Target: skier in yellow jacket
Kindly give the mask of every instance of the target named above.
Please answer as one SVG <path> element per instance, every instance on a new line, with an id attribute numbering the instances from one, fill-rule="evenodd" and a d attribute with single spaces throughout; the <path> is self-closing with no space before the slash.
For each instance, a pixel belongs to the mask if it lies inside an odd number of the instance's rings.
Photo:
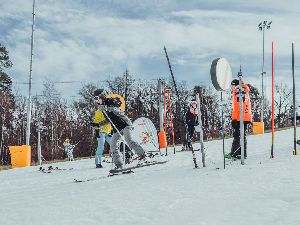
<path id="1" fill-rule="evenodd" d="M 91 124 L 95 129 L 96 127 L 96 135 L 98 142 L 98 144 L 95 156 L 95 160 L 96 168 L 102 168 L 101 161 L 102 154 L 103 154 L 105 140 L 110 146 L 111 140 L 111 138 L 112 126 L 109 121 L 101 110 L 100 111 L 99 109 L 95 111 L 95 114 L 93 120 Z M 96 102 L 96 103 L 101 105 L 103 100 L 102 96 L 100 95 L 100 91 L 102 94 L 103 90 L 99 89 L 97 89 L 94 94 L 94 98 Z"/>

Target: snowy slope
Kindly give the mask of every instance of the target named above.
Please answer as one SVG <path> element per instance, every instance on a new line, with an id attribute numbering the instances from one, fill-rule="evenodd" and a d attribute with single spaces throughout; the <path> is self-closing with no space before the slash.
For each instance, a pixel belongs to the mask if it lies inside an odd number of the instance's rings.
<path id="1" fill-rule="evenodd" d="M 193 169 L 193 165 L 191 152 L 183 152 L 163 157 L 170 161 L 166 164 L 136 169 L 134 174 L 121 175 L 107 178 L 108 171 L 111 167 L 111 163 L 104 163 L 104 169 L 94 169 L 94 159 L 52 164 L 61 168 L 74 168 L 73 170 L 57 171 L 47 174 L 38 171 L 38 167 L 32 167 L 9 170 L 0 172 L 0 225 L 7 225 L 70 225 L 84 224 L 89 225 L 103 224 L 120 225 L 140 225 L 144 224 L 163 225 L 215 225 L 219 224 L 226 225 L 231 224 L 267 225 L 300 224 L 300 156 L 292 156 L 293 139 L 293 129 L 276 132 L 275 139 L 274 159 L 270 159 L 271 134 L 248 136 L 248 158 L 245 165 L 241 166 L 240 161 L 227 161 L 226 170 L 223 169 L 222 146 L 222 141 L 214 141 L 205 143 L 207 150 L 207 168 Z M 90 178 L 93 177 L 104 177 L 98 180 L 82 183 L 74 183 L 73 178 Z M 227 139 L 225 143 L 226 151 L 230 150 L 232 139 Z M 201 153 L 197 152 L 198 165 L 201 165 Z M 174 151 L 170 148 L 169 152 Z"/>

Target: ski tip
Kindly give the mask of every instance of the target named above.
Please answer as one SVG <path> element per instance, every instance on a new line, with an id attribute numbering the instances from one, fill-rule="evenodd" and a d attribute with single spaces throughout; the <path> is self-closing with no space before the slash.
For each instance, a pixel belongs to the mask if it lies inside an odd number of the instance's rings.
<path id="1" fill-rule="evenodd" d="M 74 179 L 74 182 L 76 183 L 83 182 L 81 180 Z"/>

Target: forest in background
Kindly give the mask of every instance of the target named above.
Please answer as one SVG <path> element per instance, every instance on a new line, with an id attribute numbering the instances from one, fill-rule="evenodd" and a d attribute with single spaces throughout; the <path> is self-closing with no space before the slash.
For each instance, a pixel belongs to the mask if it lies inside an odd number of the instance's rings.
<path id="1" fill-rule="evenodd" d="M 158 130 L 159 126 L 158 103 L 159 99 L 158 86 L 158 80 L 144 80 L 138 79 L 126 69 L 124 73 L 111 79 L 106 80 L 101 87 L 95 85 L 95 83 L 85 84 L 78 90 L 78 98 L 71 102 L 64 99 L 63 95 L 57 91 L 55 83 L 50 80 L 44 80 L 42 95 L 32 96 L 32 111 L 30 145 L 32 146 L 32 161 L 37 162 L 37 145 L 38 129 L 41 129 L 41 147 L 44 160 L 60 160 L 66 157 L 61 145 L 66 138 L 70 138 L 72 144 L 77 144 L 74 150 L 74 157 L 87 157 L 94 156 L 97 143 L 93 129 L 90 125 L 90 121 L 94 114 L 96 107 L 93 97 L 94 89 L 103 88 L 109 93 L 121 94 L 126 101 L 126 112 L 133 122 L 137 117 L 146 117 L 150 119 Z M 184 81 L 177 81 L 178 97 L 175 93 L 171 79 L 164 79 L 165 85 L 171 89 L 171 95 L 176 144 L 182 144 L 185 136 L 185 127 L 183 118 L 191 100 L 195 98 L 195 93 L 199 93 L 201 101 L 201 109 L 204 134 L 204 140 L 209 140 L 221 137 L 222 126 L 221 121 L 221 110 L 224 106 L 225 130 L 225 136 L 232 136 L 231 117 L 231 94 L 226 92 L 222 102 L 219 93 L 211 86 L 201 85 L 201 81 L 190 89 Z M 0 44 L 0 144 L 0 165 L 5 165 L 10 163 L 8 146 L 25 144 L 26 134 L 27 108 L 27 96 L 15 95 L 13 83 L 8 73 L 13 64 L 10 59 L 8 50 Z M 292 90 L 282 83 L 275 86 L 275 127 L 280 128 L 290 126 L 292 121 L 290 119 L 292 111 Z M 252 107 L 253 121 L 260 121 L 261 94 L 255 86 L 248 84 L 250 88 L 250 95 Z M 265 99 L 264 104 L 264 115 L 265 129 L 271 129 L 271 103 Z M 172 136 L 169 131 L 168 136 Z"/>

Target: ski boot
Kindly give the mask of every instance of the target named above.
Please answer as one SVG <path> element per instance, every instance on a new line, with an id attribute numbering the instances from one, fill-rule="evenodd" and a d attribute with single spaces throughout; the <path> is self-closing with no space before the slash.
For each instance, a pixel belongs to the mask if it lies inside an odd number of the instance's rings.
<path id="1" fill-rule="evenodd" d="M 100 164 L 96 164 L 96 168 L 102 168 L 104 167 Z"/>
<path id="2" fill-rule="evenodd" d="M 138 165 L 140 165 L 149 163 L 149 158 L 145 155 L 147 154 L 143 154 L 143 155 L 139 157 L 139 160 Z"/>

